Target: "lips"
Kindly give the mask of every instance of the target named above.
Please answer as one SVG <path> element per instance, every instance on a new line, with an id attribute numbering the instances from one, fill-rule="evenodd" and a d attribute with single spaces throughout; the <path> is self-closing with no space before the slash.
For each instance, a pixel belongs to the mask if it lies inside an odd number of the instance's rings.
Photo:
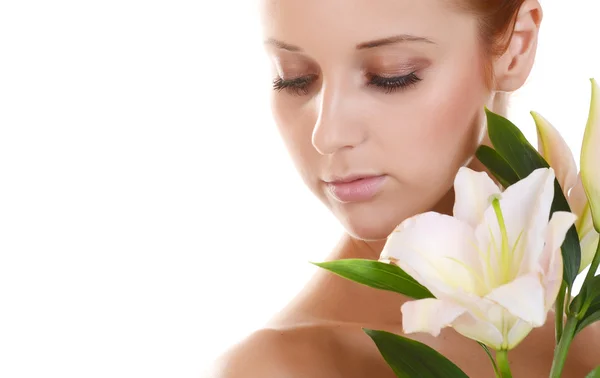
<path id="1" fill-rule="evenodd" d="M 370 200 L 379 193 L 387 177 L 386 175 L 381 175 L 377 176 L 351 176 L 343 178 L 338 178 L 326 183 L 328 191 L 332 196 L 333 198 L 342 203 L 361 202 Z"/>

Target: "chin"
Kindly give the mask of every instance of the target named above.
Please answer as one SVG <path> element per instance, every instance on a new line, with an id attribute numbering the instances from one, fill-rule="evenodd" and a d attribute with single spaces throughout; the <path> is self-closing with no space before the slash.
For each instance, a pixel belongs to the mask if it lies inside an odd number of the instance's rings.
<path id="1" fill-rule="evenodd" d="M 356 239 L 368 241 L 379 241 L 387 239 L 390 235 L 403 221 L 420 213 L 428 211 L 432 206 L 428 206 L 428 201 L 418 200 L 408 201 L 409 203 L 402 204 L 397 201 L 391 200 L 384 198 L 378 200 L 360 203 L 342 204 L 330 204 L 330 209 L 345 229 L 348 234 Z M 411 196 L 401 195 L 394 195 L 395 198 L 411 198 Z"/>
<path id="2" fill-rule="evenodd" d="M 387 239 L 400 222 L 397 221 L 398 217 L 395 217 L 390 214 L 379 213 L 371 212 L 371 214 L 349 213 L 336 214 L 337 217 L 341 222 L 347 233 L 351 236 L 356 239 L 368 241 L 378 241 Z"/>
<path id="3" fill-rule="evenodd" d="M 379 241 L 387 239 L 391 232 L 382 231 L 381 229 L 371 228 L 366 227 L 362 228 L 355 228 L 357 227 L 351 228 L 346 226 L 345 229 L 350 236 L 355 239 L 367 241 Z"/>

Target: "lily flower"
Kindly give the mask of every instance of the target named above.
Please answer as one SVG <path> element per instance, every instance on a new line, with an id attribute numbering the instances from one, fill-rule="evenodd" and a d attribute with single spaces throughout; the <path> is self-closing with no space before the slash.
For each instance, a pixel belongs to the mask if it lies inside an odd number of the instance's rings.
<path id="1" fill-rule="evenodd" d="M 531 113 L 536 124 L 538 136 L 538 151 L 555 171 L 557 179 L 573 212 L 578 218 L 575 224 L 581 242 L 581 261 L 579 272 L 583 271 L 591 263 L 596 251 L 600 239 L 600 235 L 596 229 L 600 229 L 600 118 L 597 113 L 600 109 L 600 89 L 593 80 L 592 102 L 590 114 L 582 148 L 581 159 L 581 172 L 577 175 L 577 166 L 571 150 L 556 128 L 542 116 L 535 112 Z M 595 206 L 597 215 L 593 213 L 591 203 L 587 198 L 592 198 L 596 200 Z M 594 228 L 593 214 L 599 227 Z"/>
<path id="2" fill-rule="evenodd" d="M 563 266 L 560 248 L 567 232 L 577 218 L 570 212 L 555 212 L 549 221 L 554 192 L 555 175 L 552 168 L 537 169 L 529 176 L 513 185 L 503 192 L 486 173 L 462 167 L 454 181 L 456 199 L 452 216 L 429 212 L 417 215 L 402 222 L 390 236 L 380 256 L 380 261 L 397 264 L 436 297 L 407 302 L 402 307 L 404 333 L 426 332 L 438 336 L 442 328 L 451 327 L 463 335 L 483 343 L 497 350 L 510 350 L 521 342 L 533 328 L 544 325 L 549 310 L 555 302 L 562 280 Z"/>
<path id="3" fill-rule="evenodd" d="M 589 200 L 595 231 L 600 232 L 600 87 L 594 79 L 591 79 L 592 85 L 592 96 L 590 110 L 581 152 L 581 176 L 583 184 Z"/>

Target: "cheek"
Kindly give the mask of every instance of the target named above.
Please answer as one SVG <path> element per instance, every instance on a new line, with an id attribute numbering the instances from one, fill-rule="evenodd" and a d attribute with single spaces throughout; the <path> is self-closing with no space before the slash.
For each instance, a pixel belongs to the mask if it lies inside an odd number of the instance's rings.
<path id="1" fill-rule="evenodd" d="M 483 108 L 486 102 L 486 89 L 484 80 L 477 70 L 477 66 L 463 62 L 447 69 L 447 73 L 440 73 L 429 78 L 427 85 L 419 89 L 419 93 L 414 96 L 403 110 L 405 114 L 401 119 L 405 121 L 400 129 L 396 128 L 398 135 L 385 138 L 397 141 L 402 145 L 394 147 L 398 152 L 400 161 L 412 162 L 404 166 L 404 177 L 417 186 L 433 184 L 435 182 L 442 184 L 449 180 L 451 185 L 455 174 L 459 167 L 467 163 L 472 157 L 478 145 L 481 133 Z"/>
<path id="2" fill-rule="evenodd" d="M 423 130 L 423 137 L 426 142 L 426 147 L 431 157 L 438 161 L 445 161 L 449 163 L 457 163 L 464 164 L 466 159 L 470 158 L 478 144 L 482 126 L 481 117 L 485 100 L 482 88 L 484 87 L 472 82 L 457 82 L 449 86 L 450 89 L 443 98 L 437 98 L 428 107 L 435 110 L 430 112 L 430 118 L 423 124 L 427 125 Z"/>
<path id="3" fill-rule="evenodd" d="M 312 132 L 315 122 L 314 115 L 301 105 L 302 99 L 284 94 L 274 93 L 271 98 L 271 106 L 273 117 L 283 141 L 294 163 L 296 168 L 306 183 L 312 186 L 314 179 L 317 168 L 318 158 L 318 154 L 312 145 Z"/>

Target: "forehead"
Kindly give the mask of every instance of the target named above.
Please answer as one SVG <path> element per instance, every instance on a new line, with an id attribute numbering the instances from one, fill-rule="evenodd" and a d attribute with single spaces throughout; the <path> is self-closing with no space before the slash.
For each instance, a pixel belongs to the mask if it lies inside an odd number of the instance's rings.
<path id="1" fill-rule="evenodd" d="M 461 40 L 465 42 L 466 35 L 471 34 L 476 30 L 476 19 L 471 15 L 457 10 L 454 6 L 456 0 L 261 0 L 261 10 L 264 34 L 268 37 L 273 37 L 291 44 L 308 45 L 325 41 L 338 45 L 355 44 L 361 41 L 387 37 L 399 34 L 412 34 L 428 38 L 443 44 Z"/>

